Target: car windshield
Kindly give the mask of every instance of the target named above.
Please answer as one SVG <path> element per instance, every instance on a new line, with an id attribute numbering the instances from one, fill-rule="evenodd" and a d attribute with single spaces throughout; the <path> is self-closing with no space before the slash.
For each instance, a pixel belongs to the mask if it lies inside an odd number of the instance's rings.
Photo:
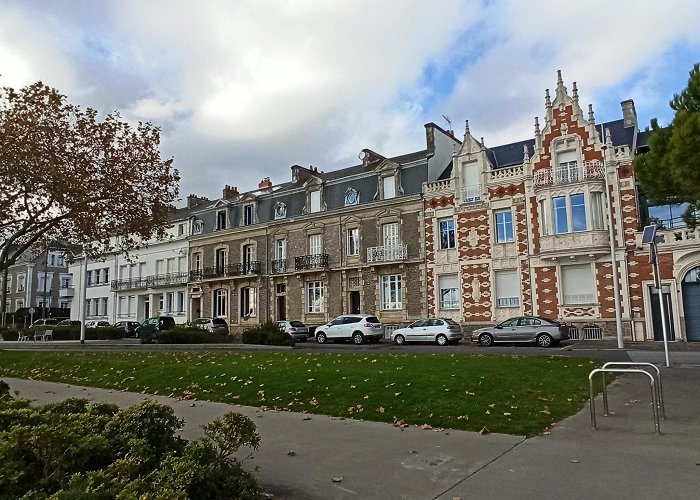
<path id="1" fill-rule="evenodd" d="M 295 327 L 305 327 L 305 325 L 300 321 L 291 321 L 289 322 L 290 326 Z"/>
<path id="2" fill-rule="evenodd" d="M 377 317 L 371 316 L 370 316 L 366 318 L 366 321 L 369 323 L 380 323 L 380 322 Z"/>

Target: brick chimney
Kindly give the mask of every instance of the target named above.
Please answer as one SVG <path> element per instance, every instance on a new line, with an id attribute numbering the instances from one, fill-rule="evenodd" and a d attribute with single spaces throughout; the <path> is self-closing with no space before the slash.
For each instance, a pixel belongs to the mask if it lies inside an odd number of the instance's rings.
<path id="1" fill-rule="evenodd" d="M 629 99 L 621 102 L 621 106 L 623 115 L 624 128 L 633 127 L 637 128 L 637 116 L 634 103 L 632 99 Z"/>
<path id="2" fill-rule="evenodd" d="M 265 177 L 259 184 L 259 188 L 260 190 L 271 191 L 272 189 L 272 183 L 270 179 L 270 177 Z"/>
<path id="3" fill-rule="evenodd" d="M 233 186 L 226 185 L 223 190 L 223 199 L 228 199 L 233 198 L 238 196 L 239 194 L 237 187 Z"/>
<path id="4" fill-rule="evenodd" d="M 204 197 L 200 197 L 196 195 L 192 194 L 190 194 L 187 198 L 187 208 L 192 208 L 204 202 L 209 201 L 208 198 Z"/>

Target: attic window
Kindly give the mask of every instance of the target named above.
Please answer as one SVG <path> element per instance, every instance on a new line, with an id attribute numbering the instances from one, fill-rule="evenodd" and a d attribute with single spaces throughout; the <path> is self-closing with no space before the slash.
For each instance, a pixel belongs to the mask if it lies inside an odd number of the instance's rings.
<path id="1" fill-rule="evenodd" d="M 244 225 L 252 225 L 254 220 L 253 213 L 253 204 L 249 204 L 244 206 Z"/>
<path id="2" fill-rule="evenodd" d="M 310 213 L 321 212 L 321 194 L 320 190 L 310 192 Z"/>
<path id="3" fill-rule="evenodd" d="M 396 182 L 394 176 L 388 176 L 382 178 L 383 192 L 383 199 L 391 199 L 396 197 Z"/>
<path id="4" fill-rule="evenodd" d="M 217 222 L 216 229 L 219 230 L 226 229 L 226 213 L 225 209 L 217 212 Z"/>

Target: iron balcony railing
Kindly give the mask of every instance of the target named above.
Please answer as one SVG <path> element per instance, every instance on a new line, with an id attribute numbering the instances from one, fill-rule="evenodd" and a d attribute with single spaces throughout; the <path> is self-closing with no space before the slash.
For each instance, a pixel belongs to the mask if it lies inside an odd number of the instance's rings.
<path id="1" fill-rule="evenodd" d="M 371 247 L 367 249 L 367 262 L 380 262 L 399 261 L 406 260 L 407 256 L 407 244 L 397 244 L 399 245 L 385 246 Z"/>
<path id="2" fill-rule="evenodd" d="M 189 274 L 191 281 L 199 281 L 203 279 L 208 279 L 222 277 L 229 277 L 253 275 L 261 274 L 262 270 L 262 263 L 259 261 L 252 261 L 248 262 L 206 267 L 200 270 L 192 270 Z"/>
<path id="3" fill-rule="evenodd" d="M 568 184 L 591 180 L 603 180 L 605 177 L 605 170 L 602 162 L 594 160 L 581 163 L 575 163 L 559 165 L 553 168 L 544 169 L 534 172 L 534 183 L 535 187 L 540 187 L 552 185 L 557 185 Z"/>
<path id="4" fill-rule="evenodd" d="M 279 260 L 272 260 L 271 263 L 271 271 L 273 274 L 286 273 L 287 271 L 287 260 L 285 259 L 281 259 Z"/>
<path id="5" fill-rule="evenodd" d="M 315 254 L 313 255 L 308 255 L 300 256 L 295 258 L 295 270 L 302 270 L 322 268 L 328 268 L 328 254 Z"/>
<path id="6" fill-rule="evenodd" d="M 187 272 L 179 272 L 177 273 L 173 273 L 148 276 L 144 278 L 135 278 L 115 280 L 111 280 L 111 291 L 115 291 L 135 289 L 151 288 L 174 285 L 177 284 L 187 284 L 190 274 Z"/>

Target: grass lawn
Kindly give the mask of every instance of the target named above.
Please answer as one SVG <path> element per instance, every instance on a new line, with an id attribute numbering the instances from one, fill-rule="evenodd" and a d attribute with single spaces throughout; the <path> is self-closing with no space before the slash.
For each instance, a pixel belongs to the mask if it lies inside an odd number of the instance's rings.
<path id="1" fill-rule="evenodd" d="M 272 410 L 294 411 L 368 420 L 477 431 L 485 427 L 490 431 L 518 435 L 535 435 L 547 429 L 554 423 L 579 411 L 588 397 L 588 373 L 599 364 L 587 359 L 559 357 L 490 356 L 326 353 L 205 353 L 197 352 L 79 353 L 0 351 L 0 376 L 60 382 L 103 388 L 246 405 Z"/>

